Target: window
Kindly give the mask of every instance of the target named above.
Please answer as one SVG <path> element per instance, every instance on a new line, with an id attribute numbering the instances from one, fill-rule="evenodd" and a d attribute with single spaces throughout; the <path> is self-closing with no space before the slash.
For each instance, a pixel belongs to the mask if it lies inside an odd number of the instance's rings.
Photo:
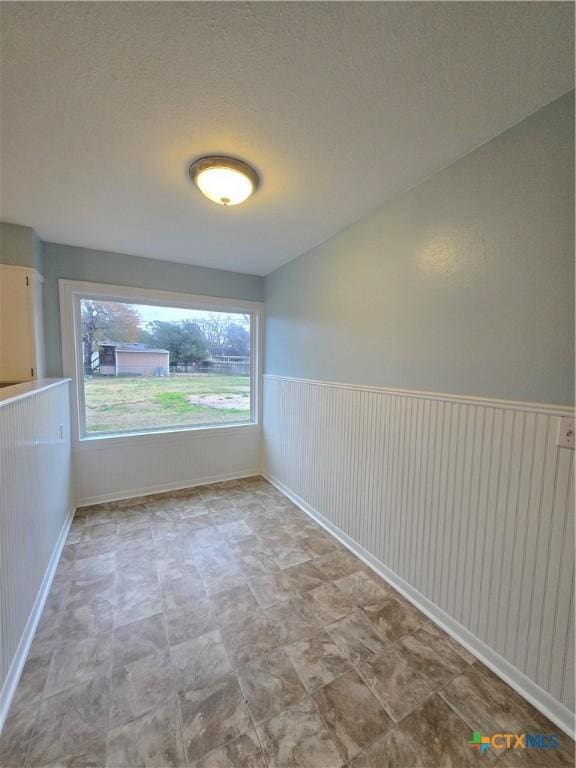
<path id="1" fill-rule="evenodd" d="M 61 281 L 61 305 L 64 309 L 62 321 L 68 373 L 73 368 L 77 398 L 78 436 L 82 439 L 159 431 L 245 425 L 257 422 L 257 341 L 260 306 L 254 303 L 235 302 L 159 292 Z"/>

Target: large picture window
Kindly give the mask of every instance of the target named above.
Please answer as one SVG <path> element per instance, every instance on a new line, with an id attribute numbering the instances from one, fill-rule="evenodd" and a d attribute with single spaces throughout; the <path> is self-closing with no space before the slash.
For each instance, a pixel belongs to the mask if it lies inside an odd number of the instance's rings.
<path id="1" fill-rule="evenodd" d="M 62 290 L 69 304 L 78 408 L 78 430 L 80 439 L 148 432 L 251 424 L 257 421 L 256 360 L 259 310 L 244 301 L 238 304 L 199 297 L 177 297 L 173 294 L 119 288 L 111 291 L 109 286 L 88 287 L 63 281 Z"/>

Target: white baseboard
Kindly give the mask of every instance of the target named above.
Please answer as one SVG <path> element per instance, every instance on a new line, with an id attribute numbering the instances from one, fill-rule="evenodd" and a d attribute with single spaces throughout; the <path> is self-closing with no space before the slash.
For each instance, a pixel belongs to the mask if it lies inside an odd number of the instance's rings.
<path id="1" fill-rule="evenodd" d="M 42 582 L 9 669 L 0 693 L 0 735 L 1 733 L 20 679 L 35 632 L 43 611 L 69 530 L 76 508 L 71 507 L 63 524 Z"/>
<path id="2" fill-rule="evenodd" d="M 296 505 L 343 544 L 347 548 L 421 611 L 449 634 L 563 731 L 573 739 L 575 738 L 574 714 L 510 663 L 473 634 L 466 628 L 414 588 L 342 531 L 325 518 L 281 482 L 267 473 L 263 472 L 265 478 Z"/>
<path id="3" fill-rule="evenodd" d="M 103 503 L 123 500 L 165 492 L 181 490 L 198 486 L 261 475 L 261 469 L 254 469 L 235 473 L 206 476 L 182 483 L 169 483 L 132 489 L 114 493 L 102 494 L 75 500 L 76 508 Z"/>

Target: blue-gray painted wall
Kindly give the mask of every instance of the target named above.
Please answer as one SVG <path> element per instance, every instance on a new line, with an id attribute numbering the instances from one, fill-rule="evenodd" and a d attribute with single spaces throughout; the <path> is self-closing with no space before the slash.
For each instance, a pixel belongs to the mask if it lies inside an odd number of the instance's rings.
<path id="1" fill-rule="evenodd" d="M 0 263 L 37 268 L 44 276 L 43 292 L 46 354 L 46 371 L 48 376 L 62 376 L 62 364 L 58 280 L 65 279 L 187 293 L 210 296 L 256 301 L 264 301 L 264 281 L 262 277 L 122 254 L 40 241 L 32 228 L 8 223 L 0 223 Z"/>
<path id="2" fill-rule="evenodd" d="M 62 375 L 62 363 L 58 290 L 58 279 L 65 279 L 170 291 L 246 300 L 263 301 L 265 280 L 261 277 L 122 254 L 45 242 L 43 246 L 44 260 L 44 308 L 47 372 L 50 376 Z"/>
<path id="3" fill-rule="evenodd" d="M 1 222 L 0 227 L 0 263 L 18 266 L 34 268 L 41 272 L 43 271 L 42 254 L 42 244 L 34 231 L 31 227 L 5 222 Z"/>
<path id="4" fill-rule="evenodd" d="M 564 404 L 574 403 L 574 93 L 564 96 L 315 249 L 273 272 L 266 280 L 266 324 L 265 371 L 272 374 L 327 381 Z"/>

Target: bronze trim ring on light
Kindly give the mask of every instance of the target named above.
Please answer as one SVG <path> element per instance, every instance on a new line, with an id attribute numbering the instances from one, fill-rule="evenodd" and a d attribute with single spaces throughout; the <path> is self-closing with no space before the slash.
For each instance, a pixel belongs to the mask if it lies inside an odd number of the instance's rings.
<path id="1" fill-rule="evenodd" d="M 210 155 L 201 157 L 193 161 L 188 168 L 190 178 L 202 193 L 213 202 L 226 206 L 238 205 L 248 199 L 259 187 L 260 179 L 255 169 L 245 162 L 237 158 L 221 155 Z"/>

